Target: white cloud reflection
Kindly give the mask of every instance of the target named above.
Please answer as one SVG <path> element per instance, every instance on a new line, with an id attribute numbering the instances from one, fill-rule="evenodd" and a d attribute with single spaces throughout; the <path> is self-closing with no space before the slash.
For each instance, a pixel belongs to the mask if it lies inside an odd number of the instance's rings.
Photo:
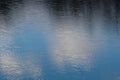
<path id="1" fill-rule="evenodd" d="M 19 74 L 20 73 L 19 66 L 17 60 L 16 60 L 14 55 L 13 52 L 12 52 L 8 49 L 11 47 L 12 41 L 12 36 L 11 35 L 13 34 L 9 33 L 11 32 L 6 29 L 2 29 L 5 27 L 1 28 L 0 29 L 1 33 L 0 31 L 0 72 L 1 70 L 3 74 L 7 75 L 8 73 L 8 75 L 13 74 Z"/>
<path id="2" fill-rule="evenodd" d="M 39 80 L 41 77 L 41 67 L 38 59 L 37 61 L 35 58 L 32 58 L 37 56 L 33 55 L 29 56 L 30 54 L 28 53 L 24 54 L 26 55 L 21 57 L 20 54 L 14 51 L 13 50 L 13 49 L 18 48 L 20 49 L 22 47 L 17 46 L 17 48 L 14 44 L 14 37 L 16 37 L 12 34 L 16 34 L 16 29 L 21 26 L 18 26 L 22 24 L 20 21 L 20 24 L 17 24 L 19 23 L 20 19 L 17 17 L 21 17 L 16 15 L 18 14 L 16 13 L 11 15 L 13 16 L 12 17 L 16 22 L 16 23 L 9 23 L 11 24 L 7 27 L 1 22 L 5 22 L 1 20 L 0 19 L 1 24 L 0 22 L 0 72 L 3 76 L 4 74 L 6 79 L 7 77 L 7 80 L 21 80 L 30 78 L 34 80 Z M 17 23 L 18 22 L 17 21 L 19 22 Z"/>
<path id="3" fill-rule="evenodd" d="M 1 68 L 3 72 L 4 73 L 9 74 L 13 73 L 11 74 L 20 74 L 21 72 L 22 71 L 18 69 L 20 69 L 19 63 L 17 63 L 17 61 L 13 58 L 15 57 L 12 57 L 8 52 L 7 54 L 5 53 L 1 55 L 0 58 L 0 62 Z"/>
<path id="4" fill-rule="evenodd" d="M 10 48 L 14 48 L 14 46 L 11 46 L 13 42 L 12 38 L 14 37 L 10 34 L 8 34 L 4 32 L 0 32 L 0 71 L 4 76 L 5 74 L 7 79 L 8 77 L 8 80 L 12 80 L 21 79 L 21 76 L 25 74 L 27 76 L 22 76 L 24 77 L 23 79 L 27 77 L 31 77 L 32 79 L 36 79 L 40 78 L 41 74 L 41 69 L 39 65 L 33 64 L 36 63 L 31 61 L 34 61 L 32 56 L 29 57 L 29 54 L 25 55 L 28 57 L 22 56 L 24 57 L 19 57 L 19 54 L 14 52 L 10 50 Z"/>
<path id="5" fill-rule="evenodd" d="M 72 26 L 69 26 L 68 27 L 63 24 L 60 24 L 64 26 L 63 28 L 63 29 L 58 28 L 55 33 L 55 39 L 53 43 L 52 54 L 53 52 L 52 57 L 52 59 L 60 69 L 60 67 L 62 68 L 68 64 L 75 67 L 79 67 L 85 69 L 85 70 L 89 70 L 92 66 L 93 63 L 92 60 L 94 56 L 94 54 L 95 44 L 93 44 L 88 34 L 82 29 L 81 30 L 76 28 L 72 28 Z M 69 25 L 71 24 L 72 25 L 71 22 Z M 74 24 L 73 27 L 75 27 Z"/>

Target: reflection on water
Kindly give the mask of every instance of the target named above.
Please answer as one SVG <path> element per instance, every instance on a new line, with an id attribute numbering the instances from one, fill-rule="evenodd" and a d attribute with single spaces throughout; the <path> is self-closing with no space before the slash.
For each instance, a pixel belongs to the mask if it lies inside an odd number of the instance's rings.
<path id="1" fill-rule="evenodd" d="M 16 46 L 11 46 L 14 44 L 13 40 L 14 36 L 13 38 L 13 32 L 11 30 L 9 31 L 5 29 L 2 29 L 1 27 L 0 38 L 0 79 L 3 80 L 14 80 L 19 79 L 17 80 L 30 79 L 39 79 L 39 78 L 41 75 L 41 70 L 40 66 L 36 65 L 35 62 L 31 63 L 33 58 L 35 60 L 33 56 L 32 55 L 25 57 L 20 57 L 18 52 L 18 54 L 17 54 L 12 50 L 17 48 L 21 49 L 20 48 Z M 31 58 L 32 56 L 32 60 Z"/>
<path id="2" fill-rule="evenodd" d="M 120 63 L 119 65 L 120 52 L 119 47 L 120 49 L 119 34 L 120 16 L 119 14 L 120 12 L 119 7 L 120 9 L 119 1 L 115 0 L 72 0 L 68 1 L 60 0 L 36 0 L 32 1 L 28 0 L 1 0 L 0 5 L 0 80 L 120 80 Z"/>
<path id="3" fill-rule="evenodd" d="M 95 44 L 91 44 L 93 43 L 90 41 L 92 39 L 89 39 L 87 34 L 82 30 L 83 31 L 79 30 L 76 30 L 72 29 L 72 30 L 67 28 L 65 29 L 61 29 L 63 30 L 58 29 L 55 33 L 55 36 L 54 43 L 52 43 L 53 45 L 53 51 L 52 53 L 54 54 L 50 55 L 54 57 L 52 58 L 56 60 L 54 60 L 57 64 L 57 66 L 58 64 L 60 68 L 60 65 L 63 66 L 67 65 L 67 63 L 73 65 L 75 67 L 77 67 L 78 64 L 78 67 L 83 66 L 85 68 L 89 68 L 91 64 L 91 59 L 93 56 L 93 51 L 95 48 Z M 65 27 L 67 27 L 66 25 Z"/>

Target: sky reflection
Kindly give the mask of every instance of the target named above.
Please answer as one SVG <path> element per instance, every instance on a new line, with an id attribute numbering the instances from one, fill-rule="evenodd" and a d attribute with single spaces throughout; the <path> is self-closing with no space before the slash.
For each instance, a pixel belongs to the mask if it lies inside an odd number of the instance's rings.
<path id="1" fill-rule="evenodd" d="M 7 5 L 4 8 L 0 6 L 0 80 L 58 80 L 115 80 L 119 79 L 120 73 L 120 66 L 119 61 L 120 57 L 119 52 L 120 45 L 119 40 L 120 39 L 119 34 L 119 9 L 118 11 L 119 6 L 116 0 L 114 1 L 100 0 L 96 1 L 88 0 L 74 0 L 67 1 L 61 0 L 62 1 L 56 0 L 34 0 L 36 1 L 26 0 L 28 1 L 23 0 L 15 2 L 14 0 L 11 0 L 11 6 L 8 1 L 6 2 L 2 1 Z"/>
<path id="2" fill-rule="evenodd" d="M 13 28 L 13 24 L 11 27 L 10 24 L 8 29 L 7 26 L 1 23 L 0 35 L 0 79 L 7 80 L 5 79 L 10 80 L 21 80 L 32 79 L 37 80 L 41 78 L 41 69 L 40 65 L 35 65 L 37 64 L 36 61 L 37 61 L 34 57 L 36 56 L 32 55 L 28 54 L 30 53 L 24 55 L 26 56 L 23 56 L 22 53 L 19 53 L 19 49 L 23 50 L 22 49 L 23 46 L 15 45 L 16 43 L 16 40 L 18 41 L 17 42 L 20 40 L 18 40 L 19 39 L 20 35 L 18 38 L 18 39 L 17 39 L 14 38 L 16 38 L 15 35 L 18 36 L 19 34 L 17 34 L 15 30 L 16 30 L 16 27 Z M 1 77 L 2 75 L 5 77 Z M 19 33 L 19 31 L 17 32 Z M 5 26 L 7 27 L 4 27 Z"/>
<path id="3" fill-rule="evenodd" d="M 57 30 L 55 34 L 55 40 L 53 44 L 53 52 L 52 56 L 54 57 L 52 57 L 57 65 L 59 65 L 59 67 L 62 66 L 60 67 L 67 65 L 67 63 L 75 67 L 79 67 L 81 66 L 84 70 L 84 68 L 89 69 L 91 67 L 92 63 L 91 60 L 92 62 L 91 58 L 92 59 L 94 55 L 93 51 L 94 53 L 95 46 L 90 40 L 87 36 L 89 36 L 82 30 L 77 30 L 69 29 L 71 30 L 67 29 L 63 29 L 61 30 Z"/>
<path id="4" fill-rule="evenodd" d="M 28 57 L 23 57 L 17 56 L 20 54 L 13 53 L 15 52 L 11 50 L 11 46 L 12 46 L 13 49 L 15 47 L 13 46 L 12 45 L 14 43 L 13 40 L 13 36 L 9 34 L 2 32 L 0 34 L 2 34 L 0 37 L 0 42 L 1 40 L 0 45 L 0 74 L 5 76 L 7 77 L 2 77 L 4 80 L 4 78 L 10 80 L 23 79 L 27 78 L 26 79 L 28 78 L 37 79 L 35 78 L 39 79 L 41 75 L 41 71 L 40 66 L 38 66 L 34 63 L 36 62 L 31 62 L 33 61 L 32 57 L 31 59 L 32 55 L 29 59 L 29 55 Z M 22 75 L 27 75 L 25 76 Z"/>

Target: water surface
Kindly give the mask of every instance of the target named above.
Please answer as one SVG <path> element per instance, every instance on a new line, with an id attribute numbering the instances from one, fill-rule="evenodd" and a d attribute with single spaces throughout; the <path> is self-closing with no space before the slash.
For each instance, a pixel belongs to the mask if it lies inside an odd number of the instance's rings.
<path id="1" fill-rule="evenodd" d="M 36 0 L 32 1 L 28 0 L 1 0 L 0 5 L 0 80 L 120 80 L 120 34 L 119 30 L 120 22 L 120 9 L 119 11 L 120 6 L 118 0 L 65 0 L 67 1 L 61 0 Z"/>

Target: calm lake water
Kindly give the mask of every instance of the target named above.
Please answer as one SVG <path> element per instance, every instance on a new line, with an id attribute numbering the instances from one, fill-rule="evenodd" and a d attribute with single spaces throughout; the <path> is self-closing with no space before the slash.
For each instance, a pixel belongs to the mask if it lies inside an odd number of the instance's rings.
<path id="1" fill-rule="evenodd" d="M 0 80 L 120 80 L 120 23 L 120 6 L 118 0 L 30 0 L 1 0 L 0 5 Z"/>

